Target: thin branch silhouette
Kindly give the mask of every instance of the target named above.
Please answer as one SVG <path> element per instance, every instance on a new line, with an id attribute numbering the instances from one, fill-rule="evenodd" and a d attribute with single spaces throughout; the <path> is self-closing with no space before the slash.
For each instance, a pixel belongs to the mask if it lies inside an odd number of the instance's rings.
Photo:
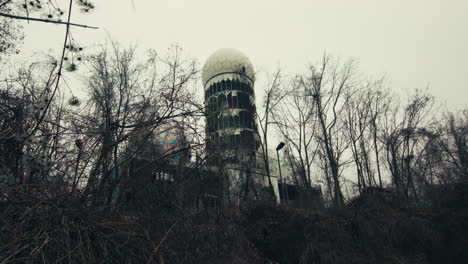
<path id="1" fill-rule="evenodd" d="M 42 22 L 46 23 L 63 24 L 69 26 L 74 26 L 93 29 L 98 29 L 98 27 L 91 26 L 73 23 L 60 21 L 44 19 L 21 16 L 13 15 L 1 12 L 0 11 L 0 16 L 2 16 L 14 19 L 18 19 L 22 20 Z"/>

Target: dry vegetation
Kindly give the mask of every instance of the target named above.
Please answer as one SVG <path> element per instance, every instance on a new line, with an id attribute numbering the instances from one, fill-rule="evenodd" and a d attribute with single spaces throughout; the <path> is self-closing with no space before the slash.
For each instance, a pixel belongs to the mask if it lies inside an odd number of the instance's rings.
<path id="1" fill-rule="evenodd" d="M 67 198 L 67 202 L 61 203 L 59 197 L 48 197 L 54 188 L 41 186 L 18 189 L 9 199 L 0 203 L 1 211 L 0 255 L 3 263 L 462 263 L 467 259 L 468 185 L 456 185 L 449 196 L 442 199 L 439 206 L 432 208 L 405 208 L 393 193 L 380 189 L 369 189 L 343 208 L 312 211 L 294 209 L 260 202 L 247 203 L 239 212 L 228 208 L 223 210 L 203 210 L 190 215 L 179 216 L 175 213 L 130 217 L 111 213 L 104 208 L 94 209 L 80 205 L 78 198 Z"/>
<path id="2" fill-rule="evenodd" d="M 384 80 L 366 80 L 360 77 L 352 60 L 343 62 L 328 55 L 302 73 L 288 79 L 278 70 L 265 88 L 263 102 L 256 114 L 262 159 L 260 169 L 268 178 L 267 193 L 248 194 L 249 185 L 243 186 L 240 208 L 219 194 L 225 190 L 220 187 L 226 179 L 223 160 L 218 162 L 219 171 L 207 170 L 206 161 L 217 153 L 207 153 L 205 137 L 205 106 L 197 98 L 198 63 L 184 56 L 180 47 L 174 46 L 164 55 L 148 50 L 143 60 L 133 48 L 123 48 L 111 41 L 93 53 L 86 50 L 70 37 L 70 28 L 81 25 L 56 20 L 66 15 L 53 1 L 43 1 L 48 8 L 47 18 L 32 21 L 66 25 L 62 57 L 42 59 L 28 65 L 7 65 L 8 71 L 0 71 L 0 263 L 331 263 L 465 263 L 468 259 L 468 111 L 448 112 L 436 107 L 436 101 L 427 91 L 417 90 L 403 100 L 386 86 Z M 325 207 L 320 209 L 296 209 L 269 202 L 273 197 L 271 177 L 276 165 L 270 154 L 272 131 L 280 135 L 285 142 L 283 162 L 288 171 L 288 180 L 307 192 L 315 183 L 323 186 Z M 0 16 L 24 20 L 45 12 L 39 1 L 24 4 L 11 0 L 0 0 Z M 0 20 L 0 35 L 8 41 L 0 43 L 0 58 L 16 52 L 19 27 Z M 86 68 L 83 95 L 64 83 L 64 69 L 74 72 Z M 95 7 L 90 1 L 75 1 L 80 11 L 89 12 Z M 221 197 L 217 205 L 209 206 L 208 195 Z M 70 1 L 67 17 L 69 22 L 74 1 Z M 169 134 L 178 144 L 168 143 Z"/>

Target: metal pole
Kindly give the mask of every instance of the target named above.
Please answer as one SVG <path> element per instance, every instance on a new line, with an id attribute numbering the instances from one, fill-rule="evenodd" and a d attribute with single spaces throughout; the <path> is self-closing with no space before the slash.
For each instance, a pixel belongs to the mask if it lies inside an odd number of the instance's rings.
<path id="1" fill-rule="evenodd" d="M 278 165 L 279 169 L 279 173 L 280 183 L 282 184 L 281 187 L 283 195 L 284 200 L 287 202 L 285 198 L 286 196 L 285 197 L 284 184 L 282 178 L 281 166 L 280 165 L 279 152 L 280 151 L 276 150 L 277 154 Z M 280 203 L 282 202 L 281 199 L 281 194 L 280 197 Z"/>

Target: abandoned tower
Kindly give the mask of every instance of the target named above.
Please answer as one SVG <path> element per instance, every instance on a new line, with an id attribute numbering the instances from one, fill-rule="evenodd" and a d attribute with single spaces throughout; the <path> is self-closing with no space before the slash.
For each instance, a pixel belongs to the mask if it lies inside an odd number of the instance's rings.
<path id="1" fill-rule="evenodd" d="M 205 105 L 207 110 L 207 123 L 206 127 L 207 149 L 209 157 L 208 165 L 214 170 L 222 171 L 226 177 L 226 190 L 229 194 L 230 199 L 239 199 L 251 194 L 256 185 L 263 181 L 259 176 L 257 162 L 257 150 L 259 146 L 259 140 L 256 132 L 257 126 L 255 116 L 255 99 L 254 86 L 255 78 L 253 65 L 245 55 L 236 49 L 223 48 L 216 51 L 207 59 L 202 72 L 202 80 L 204 88 Z"/>

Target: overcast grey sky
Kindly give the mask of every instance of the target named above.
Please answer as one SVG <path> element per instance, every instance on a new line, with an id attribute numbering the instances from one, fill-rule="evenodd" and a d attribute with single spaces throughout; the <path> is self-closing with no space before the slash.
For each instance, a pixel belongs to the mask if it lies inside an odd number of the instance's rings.
<path id="1" fill-rule="evenodd" d="M 280 64 L 288 73 L 303 72 L 307 63 L 318 61 L 325 51 L 343 58 L 355 58 L 359 64 L 359 72 L 376 77 L 384 75 L 395 90 L 405 93 L 405 90 L 428 87 L 431 93 L 453 110 L 468 107 L 468 0 L 347 0 L 307 1 L 291 0 L 287 1 L 271 0 L 169 0 L 165 1 L 145 0 L 95 0 L 96 8 L 91 15 L 73 14 L 73 22 L 99 26 L 99 30 L 73 28 L 72 34 L 84 46 L 104 41 L 108 33 L 116 40 L 125 44 L 136 43 L 143 49 L 152 48 L 163 51 L 173 43 L 179 43 L 189 55 L 199 59 L 201 66 L 207 57 L 219 47 L 232 47 L 241 50 L 252 60 L 257 69 L 272 71 Z M 24 43 L 25 55 L 34 52 L 59 48 L 62 44 L 64 27 L 47 24 L 32 23 L 25 26 L 27 36 Z"/>

